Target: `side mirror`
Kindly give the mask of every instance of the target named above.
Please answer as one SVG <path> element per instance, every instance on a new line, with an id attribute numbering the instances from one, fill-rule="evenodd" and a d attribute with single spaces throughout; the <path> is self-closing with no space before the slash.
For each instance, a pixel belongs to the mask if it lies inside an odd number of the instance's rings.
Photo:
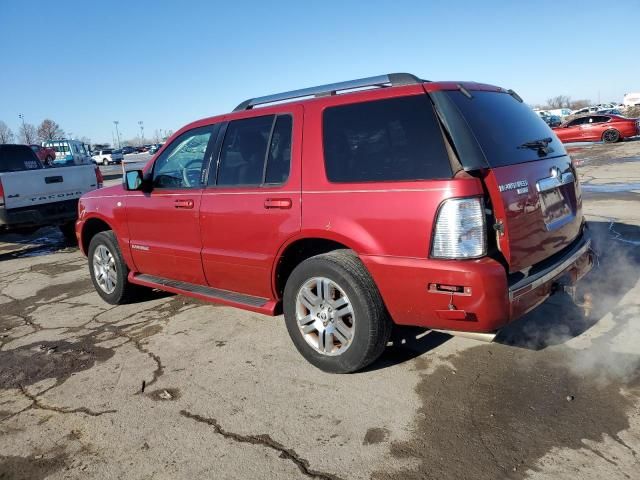
<path id="1" fill-rule="evenodd" d="M 123 180 L 124 188 L 129 191 L 143 190 L 144 181 L 143 172 L 142 170 L 131 170 L 125 172 Z"/>

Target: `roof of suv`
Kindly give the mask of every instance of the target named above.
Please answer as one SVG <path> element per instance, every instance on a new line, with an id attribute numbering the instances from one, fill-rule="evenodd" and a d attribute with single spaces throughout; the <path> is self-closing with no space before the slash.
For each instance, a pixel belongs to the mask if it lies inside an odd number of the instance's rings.
<path id="1" fill-rule="evenodd" d="M 408 73 L 391 73 L 382 75 L 322 85 L 247 99 L 239 104 L 232 112 L 205 118 L 192 122 L 174 133 L 174 137 L 187 130 L 218 121 L 229 120 L 236 117 L 241 118 L 246 118 L 246 112 L 250 111 L 257 107 L 276 106 L 283 103 L 293 105 L 315 101 L 321 101 L 325 98 L 337 95 L 356 97 L 366 93 L 368 97 L 378 91 L 381 97 L 388 96 L 390 90 L 422 85 L 427 93 L 443 90 L 457 90 L 462 88 L 472 91 L 480 90 L 513 93 L 512 91 L 491 85 L 468 81 L 433 81 L 422 79 L 415 75 Z"/>

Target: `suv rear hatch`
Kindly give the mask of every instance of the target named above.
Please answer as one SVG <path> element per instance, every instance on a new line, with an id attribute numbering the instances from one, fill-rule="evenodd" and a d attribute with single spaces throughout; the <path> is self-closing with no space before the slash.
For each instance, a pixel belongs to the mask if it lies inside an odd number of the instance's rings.
<path id="1" fill-rule="evenodd" d="M 455 149 L 462 168 L 481 177 L 485 186 L 494 218 L 496 245 L 507 261 L 510 272 L 522 271 L 569 246 L 580 233 L 582 223 L 581 196 L 578 181 L 570 159 L 561 143 L 546 123 L 527 106 L 515 92 L 464 83 L 456 89 L 430 92 L 439 115 Z"/>

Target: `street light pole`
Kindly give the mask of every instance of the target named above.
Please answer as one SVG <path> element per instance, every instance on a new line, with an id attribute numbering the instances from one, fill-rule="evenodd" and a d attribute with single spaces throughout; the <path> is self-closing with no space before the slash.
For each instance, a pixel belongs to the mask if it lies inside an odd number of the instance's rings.
<path id="1" fill-rule="evenodd" d="M 122 148 L 121 147 L 120 142 L 119 132 L 118 127 L 119 121 L 113 121 L 114 125 L 115 124 L 117 140 L 118 142 L 118 149 Z"/>
<path id="2" fill-rule="evenodd" d="M 144 143 L 144 130 L 143 121 L 138 121 L 139 127 L 140 127 L 141 135 L 141 145 L 145 144 Z"/>

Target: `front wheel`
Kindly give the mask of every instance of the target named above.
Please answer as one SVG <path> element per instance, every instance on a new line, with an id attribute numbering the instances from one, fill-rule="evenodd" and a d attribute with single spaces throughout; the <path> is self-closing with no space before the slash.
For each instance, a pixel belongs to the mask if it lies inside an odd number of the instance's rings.
<path id="1" fill-rule="evenodd" d="M 105 157 L 102 162 L 103 166 L 107 166 L 109 163 L 107 159 Z"/>
<path id="2" fill-rule="evenodd" d="M 617 130 L 613 129 L 609 129 L 604 132 L 602 136 L 602 140 L 606 143 L 615 143 L 619 141 L 620 139 L 620 132 Z"/>
<path id="3" fill-rule="evenodd" d="M 349 250 L 339 250 L 315 256 L 304 261 L 295 268 L 285 286 L 283 304 L 286 326 L 293 343 L 305 359 L 321 370 L 332 373 L 349 373 L 362 369 L 378 358 L 383 351 L 390 336 L 392 324 L 376 285 L 357 255 Z"/>
<path id="4" fill-rule="evenodd" d="M 98 294 L 108 303 L 114 305 L 125 304 L 132 300 L 140 290 L 139 286 L 129 283 L 128 278 L 129 270 L 121 254 L 115 235 L 112 231 L 104 231 L 95 235 L 91 240 L 88 251 L 88 260 L 91 279 Z"/>

